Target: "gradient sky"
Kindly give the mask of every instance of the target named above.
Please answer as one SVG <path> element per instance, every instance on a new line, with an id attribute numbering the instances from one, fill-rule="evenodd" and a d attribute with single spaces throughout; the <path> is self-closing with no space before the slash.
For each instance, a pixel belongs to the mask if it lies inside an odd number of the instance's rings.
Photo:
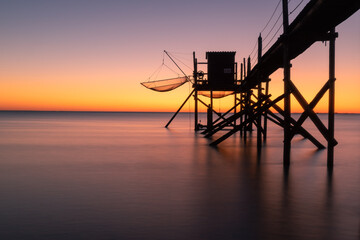
<path id="1" fill-rule="evenodd" d="M 236 51 L 237 62 L 250 55 L 258 36 L 273 12 L 279 0 L 248 1 L 222 0 L 213 1 L 197 0 L 153 0 L 149 1 L 139 0 L 126 1 L 116 0 L 0 0 L 0 110 L 82 110 L 111 111 L 175 111 L 190 92 L 191 88 L 188 84 L 169 93 L 160 93 L 149 90 L 141 86 L 140 82 L 146 81 L 161 64 L 164 50 L 174 53 L 185 63 L 192 66 L 192 52 L 196 51 L 199 60 L 204 59 L 206 51 Z M 336 28 L 340 35 L 336 42 L 336 112 L 360 112 L 360 15 L 359 11 Z M 328 79 L 328 45 L 317 43 L 293 62 L 292 79 L 309 102 Z M 275 97 L 282 93 L 282 69 L 271 75 L 270 92 Z M 226 108 L 227 102 L 232 102 L 233 98 L 215 101 L 215 107 L 221 109 Z M 325 98 L 315 110 L 321 112 L 326 112 L 327 102 Z M 290 17 L 291 21 L 308 1 L 304 1 Z M 289 4 L 290 12 L 297 6 L 300 0 L 292 0 Z M 294 103 L 293 111 L 300 111 L 300 107 Z M 188 105 L 185 110 L 191 110 L 192 106 Z M 184 68 L 189 75 L 192 70 Z"/>

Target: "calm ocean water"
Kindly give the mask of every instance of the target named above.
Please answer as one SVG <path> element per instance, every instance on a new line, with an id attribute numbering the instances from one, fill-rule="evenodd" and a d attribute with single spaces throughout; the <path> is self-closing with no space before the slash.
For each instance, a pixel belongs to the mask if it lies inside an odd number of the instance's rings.
<path id="1" fill-rule="evenodd" d="M 209 141 L 192 130 L 193 118 L 188 114 L 179 114 L 168 130 L 163 127 L 171 116 L 171 113 L 58 113 L 26 112 L 0 112 L 0 239 L 179 239 L 359 239 L 360 217 L 360 115 L 336 115 L 336 138 L 340 144 L 335 149 L 334 171 L 328 171 L 326 165 L 326 150 L 318 151 L 309 141 L 297 136 L 293 139 L 291 165 L 288 171 L 284 170 L 282 163 L 282 129 L 270 124 L 267 142 L 259 155 L 256 150 L 256 131 L 245 145 L 237 135 L 225 141 L 216 149 L 208 146 Z M 307 129 L 325 143 L 323 139 L 311 123 L 306 122 Z M 325 120 L 327 115 L 319 115 Z"/>

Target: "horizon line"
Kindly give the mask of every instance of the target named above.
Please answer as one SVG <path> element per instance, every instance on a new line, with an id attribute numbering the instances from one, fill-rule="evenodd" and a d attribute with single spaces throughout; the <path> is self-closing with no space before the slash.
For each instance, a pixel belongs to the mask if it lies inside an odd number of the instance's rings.
<path id="1" fill-rule="evenodd" d="M 1 110 L 0 108 L 0 113 L 3 112 L 42 112 L 47 113 L 45 112 L 53 113 L 57 112 L 62 113 L 60 112 L 67 113 L 176 113 L 173 111 L 115 111 L 87 110 Z M 335 114 L 360 114 L 360 112 L 335 112 Z M 314 112 L 317 114 L 329 114 L 326 112 Z M 184 111 L 178 112 L 180 113 L 193 113 L 195 112 Z M 304 112 L 290 112 L 293 114 L 301 114 Z M 202 112 L 198 112 L 201 113 L 206 113 L 206 111 Z M 277 114 L 279 113 L 274 113 Z"/>

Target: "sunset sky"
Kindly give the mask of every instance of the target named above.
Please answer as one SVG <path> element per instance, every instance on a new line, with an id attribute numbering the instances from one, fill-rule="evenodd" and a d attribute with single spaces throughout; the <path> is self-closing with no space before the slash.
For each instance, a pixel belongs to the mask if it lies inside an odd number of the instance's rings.
<path id="1" fill-rule="evenodd" d="M 206 51 L 236 51 L 236 60 L 241 62 L 243 57 L 248 57 L 256 42 L 258 36 L 271 16 L 279 0 L 235 0 L 181 0 L 134 0 L 130 1 L 114 0 L 0 0 L 0 110 L 65 110 L 96 111 L 175 111 L 191 91 L 191 86 L 186 85 L 167 93 L 160 93 L 149 90 L 139 84 L 146 81 L 161 64 L 164 49 L 175 55 L 186 64 L 192 66 L 192 52 L 195 51 L 199 60 L 204 60 Z M 340 36 L 336 41 L 336 112 L 353 113 L 360 113 L 360 11 L 336 28 Z M 318 42 L 298 58 L 292 61 L 292 79 L 309 102 L 328 79 L 328 44 Z M 274 98 L 283 92 L 282 69 L 271 75 L 270 92 Z M 228 102 L 233 102 L 232 98 L 214 102 L 216 108 L 225 109 Z M 319 112 L 326 112 L 327 105 L 326 98 L 315 110 Z M 302 0 L 293 0 L 288 4 L 290 13 Z M 309 0 L 302 3 L 290 16 L 291 21 Z M 295 113 L 302 110 L 296 103 L 292 109 Z M 274 22 L 261 34 L 265 36 Z M 192 105 L 188 105 L 184 111 L 192 110 Z M 168 65 L 176 69 L 166 58 L 165 60 Z M 190 74 L 191 70 L 184 66 L 185 71 Z"/>

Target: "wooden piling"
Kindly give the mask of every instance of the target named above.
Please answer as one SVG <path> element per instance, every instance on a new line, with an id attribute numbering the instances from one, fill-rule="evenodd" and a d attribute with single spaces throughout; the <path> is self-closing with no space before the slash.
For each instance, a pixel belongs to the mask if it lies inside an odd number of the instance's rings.
<path id="1" fill-rule="evenodd" d="M 250 108 L 250 105 L 252 92 L 251 89 L 248 93 L 248 103 L 247 101 L 248 109 L 248 118 L 254 119 L 253 118 L 253 112 Z M 247 60 L 247 73 L 249 74 L 251 70 L 251 60 L 250 55 Z M 250 121 L 248 125 L 248 129 L 251 133 L 253 130 L 253 121 Z"/>
<path id="2" fill-rule="evenodd" d="M 290 164 L 291 134 L 290 124 L 291 114 L 291 105 L 290 97 L 291 99 L 290 72 L 290 66 L 291 68 L 289 53 L 289 42 L 287 33 L 289 24 L 288 19 L 288 0 L 282 0 L 283 14 L 283 47 L 284 45 L 283 54 L 284 80 L 284 92 L 285 96 L 284 101 L 284 139 L 283 162 L 284 166 Z"/>
<path id="3" fill-rule="evenodd" d="M 333 138 L 334 140 L 334 126 L 335 118 L 334 120 L 335 106 L 335 38 L 336 40 L 335 28 L 333 28 L 330 32 L 329 55 L 329 85 L 330 83 L 329 90 L 329 99 L 328 120 L 328 129 L 329 135 L 328 146 L 328 150 L 327 163 L 328 167 L 333 167 L 334 153 L 334 144 L 332 140 Z"/>
<path id="4" fill-rule="evenodd" d="M 212 122 L 208 123 L 208 130 L 209 128 L 212 129 L 213 125 L 212 118 L 214 106 L 213 108 L 213 91 L 210 91 L 210 109 L 208 109 L 208 120 L 211 119 L 211 121 Z"/>
<path id="5" fill-rule="evenodd" d="M 260 149 L 262 145 L 262 122 L 261 114 L 258 114 L 257 119 L 257 148 Z M 261 98 L 262 92 L 261 75 L 261 70 L 259 71 L 259 75 L 258 77 L 259 83 L 257 87 L 258 93 L 257 91 L 258 97 L 257 102 L 257 106 L 258 112 L 261 107 Z M 258 65 L 260 66 L 259 62 L 261 61 L 262 53 L 262 38 L 260 33 L 258 40 Z"/>
<path id="6" fill-rule="evenodd" d="M 267 111 L 265 111 L 264 116 L 264 126 L 263 131 L 264 129 L 263 134 L 263 141 L 266 142 L 267 134 L 267 122 L 268 118 L 267 115 Z M 265 95 L 267 98 L 269 91 L 269 83 L 270 79 L 267 79 L 265 87 Z"/>
<path id="7" fill-rule="evenodd" d="M 235 105 L 234 110 L 234 115 L 235 115 L 237 111 L 237 106 L 236 108 L 237 104 L 237 94 L 235 91 L 234 96 L 234 107 Z M 237 119 L 235 119 L 233 123 L 234 128 L 235 128 L 237 123 Z"/>
<path id="8" fill-rule="evenodd" d="M 240 112 L 242 112 L 244 108 L 243 107 L 243 93 L 241 90 L 240 97 Z M 241 85 L 243 82 L 243 74 L 244 68 L 243 70 L 244 66 L 242 62 L 241 64 L 241 68 L 240 77 Z M 243 115 L 241 115 L 240 118 L 240 126 L 243 122 Z M 243 133 L 243 128 L 240 128 L 240 137 L 242 137 Z"/>
<path id="9" fill-rule="evenodd" d="M 195 56 L 195 50 L 193 53 L 193 54 L 194 71 L 193 72 L 194 82 L 195 86 L 194 91 L 195 89 L 194 94 L 195 105 L 194 108 L 194 115 L 195 113 L 194 120 L 195 125 L 194 127 L 195 131 L 197 131 L 199 130 L 198 117 L 198 99 L 197 82 L 197 60 Z"/>
<path id="10" fill-rule="evenodd" d="M 244 57 L 243 59 L 244 73 L 244 79 L 245 79 L 247 75 L 246 72 L 247 74 L 246 69 L 246 60 Z"/>
<path id="11" fill-rule="evenodd" d="M 243 105 L 245 113 L 244 116 L 244 122 L 246 122 L 248 118 L 248 92 L 246 92 L 242 95 L 244 95 L 244 101 Z M 246 144 L 247 134 L 247 127 L 245 123 L 242 128 L 243 130 L 243 137 Z M 247 76 L 246 59 L 247 58 L 243 58 L 244 74 L 244 82 Z"/>

